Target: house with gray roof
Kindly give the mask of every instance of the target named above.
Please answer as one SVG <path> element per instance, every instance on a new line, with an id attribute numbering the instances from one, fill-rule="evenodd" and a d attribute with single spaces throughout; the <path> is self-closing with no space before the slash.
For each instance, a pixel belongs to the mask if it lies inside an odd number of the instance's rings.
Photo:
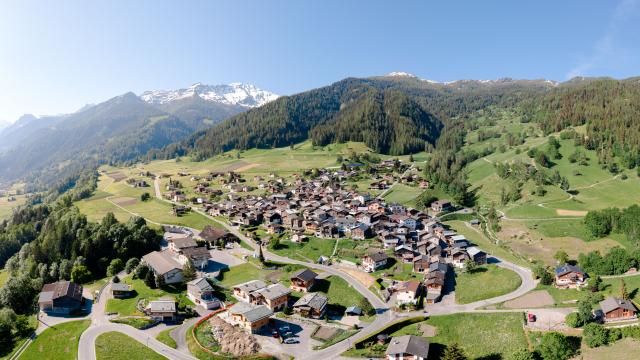
<path id="1" fill-rule="evenodd" d="M 176 304 L 175 300 L 171 299 L 169 300 L 158 300 L 150 301 L 145 310 L 146 315 L 150 317 L 155 320 L 162 321 L 175 321 L 177 314 Z"/>
<path id="2" fill-rule="evenodd" d="M 608 297 L 599 303 L 602 314 L 603 319 L 605 322 L 610 321 L 616 321 L 629 320 L 636 319 L 637 315 L 636 316 L 637 310 L 631 301 L 614 297 Z"/>
<path id="3" fill-rule="evenodd" d="M 163 277 L 164 283 L 169 284 L 178 283 L 183 281 L 182 270 L 183 266 L 172 254 L 169 250 L 165 250 L 161 251 L 154 251 L 142 257 L 142 263 L 146 264 L 153 271 L 155 275 Z"/>
<path id="4" fill-rule="evenodd" d="M 247 282 L 236 285 L 233 288 L 233 295 L 247 302 L 251 301 L 250 300 L 250 293 L 264 288 L 267 286 L 265 282 L 260 280 L 252 280 Z"/>
<path id="5" fill-rule="evenodd" d="M 283 310 L 286 305 L 287 305 L 289 296 L 291 290 L 281 284 L 276 283 L 249 293 L 249 299 L 252 304 L 260 305 L 264 305 L 273 311 Z"/>
<path id="6" fill-rule="evenodd" d="M 219 299 L 215 297 L 213 288 L 205 278 L 197 278 L 187 283 L 187 294 L 188 298 L 192 300 L 196 305 L 201 306 L 207 310 L 219 308 L 222 304 L 222 303 Z"/>
<path id="7" fill-rule="evenodd" d="M 424 360 L 428 358 L 429 348 L 429 342 L 427 339 L 413 335 L 406 335 L 392 338 L 385 353 L 388 360 L 402 360 L 400 359 Z"/>
<path id="8" fill-rule="evenodd" d="M 234 324 L 238 325 L 252 333 L 258 332 L 269 324 L 269 319 L 274 313 L 267 307 L 263 305 L 258 305 L 240 302 L 229 308 L 229 320 Z"/>
<path id="9" fill-rule="evenodd" d="M 302 316 L 316 318 L 322 318 L 326 312 L 326 310 L 328 303 L 328 299 L 325 295 L 318 293 L 308 293 L 299 299 L 293 306 L 293 311 L 302 315 Z"/>

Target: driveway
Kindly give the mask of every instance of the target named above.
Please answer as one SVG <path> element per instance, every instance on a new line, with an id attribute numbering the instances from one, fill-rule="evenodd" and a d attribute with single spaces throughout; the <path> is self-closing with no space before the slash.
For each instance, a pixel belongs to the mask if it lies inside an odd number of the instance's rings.
<path id="1" fill-rule="evenodd" d="M 316 325 L 304 322 L 288 319 L 275 319 L 274 326 L 278 328 L 285 326 L 289 326 L 290 330 L 299 341 L 299 343 L 293 344 L 288 344 L 280 343 L 280 338 L 274 338 L 270 333 L 273 328 L 271 327 L 263 334 L 255 335 L 262 348 L 262 352 L 268 353 L 274 355 L 279 355 L 292 356 L 297 360 L 309 354 L 313 351 L 313 346 L 318 345 L 320 342 L 311 339 L 311 334 L 316 330 Z"/>

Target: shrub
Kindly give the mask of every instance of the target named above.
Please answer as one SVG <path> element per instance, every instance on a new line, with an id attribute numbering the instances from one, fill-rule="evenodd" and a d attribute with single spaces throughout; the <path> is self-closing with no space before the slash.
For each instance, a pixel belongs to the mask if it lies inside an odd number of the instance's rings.
<path id="1" fill-rule="evenodd" d="M 578 317 L 578 314 L 574 312 L 568 314 L 565 318 L 565 322 L 568 326 L 573 328 L 577 328 L 583 325 L 583 324 Z"/>
<path id="2" fill-rule="evenodd" d="M 556 332 L 548 332 L 543 335 L 539 347 L 540 354 L 544 360 L 565 360 L 574 355 L 576 350 L 567 337 L 560 333 Z"/>
<path id="3" fill-rule="evenodd" d="M 602 346 L 608 344 L 609 340 L 609 334 L 607 329 L 600 325 L 595 323 L 590 323 L 585 325 L 583 333 L 583 339 L 590 348 Z"/>

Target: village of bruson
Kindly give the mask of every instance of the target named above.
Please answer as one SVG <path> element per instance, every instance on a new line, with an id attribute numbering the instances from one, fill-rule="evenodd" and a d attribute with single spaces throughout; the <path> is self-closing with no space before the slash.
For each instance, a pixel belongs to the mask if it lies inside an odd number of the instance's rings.
<path id="1" fill-rule="evenodd" d="M 162 234 L 161 247 L 141 257 L 109 264 L 108 277 L 87 282 L 80 276 L 44 284 L 37 299 L 36 335 L 16 342 L 14 350 L 5 358 L 35 358 L 56 351 L 82 359 L 99 358 L 106 345 L 122 341 L 123 353 L 140 352 L 145 358 L 195 359 L 325 359 L 348 358 L 439 359 L 446 347 L 478 359 L 517 359 L 549 334 L 563 334 L 563 340 L 582 333 L 578 326 L 588 323 L 597 327 L 590 336 L 597 340 L 600 332 L 637 326 L 637 306 L 624 283 L 636 284 L 634 267 L 617 276 L 589 276 L 567 253 L 560 250 L 549 264 L 526 258 L 501 245 L 488 223 L 486 209 L 465 207 L 444 196 L 425 199 L 419 195 L 432 187 L 424 177 L 419 156 L 381 156 L 369 153 L 358 143 L 338 144 L 319 150 L 306 143 L 287 148 L 226 153 L 204 162 L 191 161 L 188 157 L 140 163 L 127 167 L 101 166 L 96 192 L 75 205 L 94 222 L 108 216 L 124 222 L 137 217 Z"/>

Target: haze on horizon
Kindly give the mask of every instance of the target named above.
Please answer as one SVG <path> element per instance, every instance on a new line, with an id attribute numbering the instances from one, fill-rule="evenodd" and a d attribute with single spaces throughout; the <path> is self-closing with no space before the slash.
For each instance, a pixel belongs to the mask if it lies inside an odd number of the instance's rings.
<path id="1" fill-rule="evenodd" d="M 455 1 L 444 4 L 426 4 L 417 0 L 395 4 L 383 2 L 342 2 L 334 0 L 317 3 L 303 3 L 292 1 L 239 3 L 230 1 L 177 3 L 144 1 L 134 2 L 120 0 L 98 4 L 72 0 L 59 3 L 28 1 L 5 2 L 0 9 L 0 119 L 13 121 L 25 112 L 42 115 L 72 112 L 89 103 L 96 103 L 129 91 L 139 94 L 145 90 L 182 88 L 196 82 L 211 84 L 245 82 L 279 94 L 286 95 L 325 85 L 349 76 L 364 77 L 402 71 L 437 81 L 464 79 L 494 79 L 504 77 L 535 79 L 542 78 L 563 81 L 575 76 L 607 76 L 622 78 L 639 75 L 640 51 L 637 35 L 640 31 L 640 0 L 598 1 L 544 1 L 532 3 Z"/>

